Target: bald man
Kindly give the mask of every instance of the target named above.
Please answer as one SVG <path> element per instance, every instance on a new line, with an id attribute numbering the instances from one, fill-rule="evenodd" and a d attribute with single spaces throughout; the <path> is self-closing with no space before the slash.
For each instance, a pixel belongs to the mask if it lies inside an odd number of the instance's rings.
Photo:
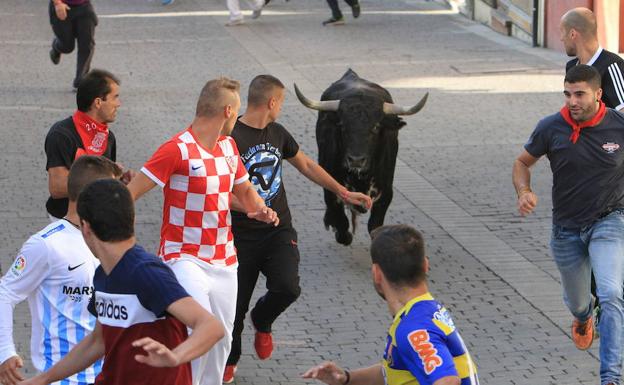
<path id="1" fill-rule="evenodd" d="M 624 107 L 624 60 L 618 55 L 602 48 L 598 42 L 596 17 L 592 11 L 586 8 L 579 7 L 571 10 L 564 14 L 560 23 L 560 38 L 563 43 L 568 56 L 576 57 L 566 64 L 566 72 L 578 64 L 587 64 L 597 69 L 601 76 L 602 100 L 606 106 L 621 111 Z"/>

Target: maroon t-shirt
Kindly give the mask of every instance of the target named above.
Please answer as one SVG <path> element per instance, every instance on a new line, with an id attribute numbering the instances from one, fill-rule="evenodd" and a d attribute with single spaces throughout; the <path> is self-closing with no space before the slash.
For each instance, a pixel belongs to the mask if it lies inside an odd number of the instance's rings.
<path id="1" fill-rule="evenodd" d="M 189 296 L 178 282 L 172 270 L 155 256 L 145 251 L 142 247 L 136 245 L 126 252 L 108 276 L 100 265 L 97 269 L 93 278 L 94 293 L 87 309 L 96 316 L 101 326 L 105 349 L 102 371 L 95 380 L 95 385 L 192 385 L 191 363 L 185 363 L 173 368 L 156 368 L 137 362 L 134 357 L 138 354 L 145 355 L 144 349 L 132 347 L 132 342 L 141 338 L 149 337 L 163 344 L 172 350 L 188 338 L 187 329 L 183 323 L 167 313 L 166 309 L 174 302 Z"/>

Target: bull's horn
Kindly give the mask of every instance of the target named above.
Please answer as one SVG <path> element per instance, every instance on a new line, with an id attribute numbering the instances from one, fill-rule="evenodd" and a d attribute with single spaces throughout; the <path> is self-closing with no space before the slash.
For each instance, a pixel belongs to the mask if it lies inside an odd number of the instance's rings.
<path id="1" fill-rule="evenodd" d="M 390 115 L 412 115 L 418 112 L 423 108 L 426 103 L 428 96 L 427 92 L 418 104 L 410 108 L 396 105 L 391 103 L 384 103 L 383 108 L 384 113 Z"/>
<path id="2" fill-rule="evenodd" d="M 320 111 L 337 111 L 341 100 L 316 101 L 311 100 L 305 97 L 298 88 L 296 84 L 294 84 L 295 93 L 301 103 L 308 108 Z"/>

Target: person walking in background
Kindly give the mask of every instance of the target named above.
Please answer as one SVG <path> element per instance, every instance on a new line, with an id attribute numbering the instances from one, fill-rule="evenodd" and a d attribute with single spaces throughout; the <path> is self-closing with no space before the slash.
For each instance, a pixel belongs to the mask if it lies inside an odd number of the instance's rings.
<path id="1" fill-rule="evenodd" d="M 226 26 L 234 26 L 244 24 L 244 18 L 242 13 L 240 9 L 240 0 L 227 0 L 227 7 L 230 14 L 228 23 L 226 23 Z M 252 8 L 252 19 L 256 19 L 260 17 L 263 7 L 271 0 L 248 0 Z"/>
<path id="2" fill-rule="evenodd" d="M 372 280 L 376 291 L 386 301 L 390 313 L 394 318 L 388 332 L 382 363 L 368 367 L 350 371 L 341 368 L 333 362 L 326 362 L 311 368 L 303 374 L 304 378 L 316 379 L 330 385 L 398 385 L 409 384 L 432 385 L 479 385 L 477 369 L 462 339 L 448 310 L 430 295 L 427 280 L 429 262 L 425 249 L 425 242 L 420 232 L 407 225 L 380 226 L 371 233 Z"/>
<path id="3" fill-rule="evenodd" d="M 325 25 L 341 25 L 345 23 L 343 15 L 338 4 L 338 0 L 326 0 L 332 12 L 332 17 L 326 20 L 321 24 Z M 352 14 L 354 18 L 358 18 L 361 12 L 359 0 L 344 0 L 350 6 L 352 10 Z"/>
<path id="4" fill-rule="evenodd" d="M 552 195 L 553 209 L 553 220 L 550 246 L 554 260 L 560 273 L 565 303 L 573 317 L 571 333 L 575 346 L 581 350 L 590 349 L 594 338 L 593 300 L 590 290 L 590 277 L 593 269 L 601 307 L 599 359 L 600 358 L 600 385 L 615 385 L 620 383 L 622 367 L 624 312 L 623 296 L 624 274 L 624 115 L 608 107 L 601 101 L 600 74 L 591 66 L 580 64 L 570 69 L 565 76 L 564 84 L 565 106 L 558 113 L 548 116 L 540 121 L 514 163 L 512 177 L 517 196 L 517 207 L 521 215 L 529 215 L 537 206 L 537 197 L 530 187 L 531 168 L 544 154 L 548 157 L 553 175 Z"/>
<path id="5" fill-rule="evenodd" d="M 78 48 L 77 53 L 77 60 L 76 73 L 73 82 L 73 88 L 77 89 L 81 79 L 89 72 L 91 62 L 95 48 L 95 42 L 94 38 L 95 30 L 98 20 L 90 0 L 51 0 L 49 4 L 49 15 L 54 37 L 49 55 L 53 64 L 57 65 L 60 61 L 62 54 L 68 54 L 72 52 L 77 44 Z"/>

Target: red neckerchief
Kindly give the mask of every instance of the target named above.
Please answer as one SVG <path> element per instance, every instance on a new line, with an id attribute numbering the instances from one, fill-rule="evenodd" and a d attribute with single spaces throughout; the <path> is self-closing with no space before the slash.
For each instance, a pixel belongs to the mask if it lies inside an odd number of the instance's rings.
<path id="1" fill-rule="evenodd" d="M 575 144 L 579 138 L 581 129 L 589 127 L 593 127 L 600 123 L 606 114 L 606 108 L 605 104 L 601 101 L 599 101 L 599 107 L 598 111 L 593 118 L 580 124 L 573 120 L 570 113 L 569 109 L 567 105 L 561 108 L 560 113 L 566 122 L 571 126 L 573 131 L 569 139 Z"/>
<path id="2" fill-rule="evenodd" d="M 77 110 L 72 117 L 74 124 L 83 144 L 84 149 L 78 149 L 75 158 L 77 158 L 82 155 L 95 155 L 99 156 L 103 154 L 107 147 L 109 131 L 107 125 L 96 121 L 83 112 Z"/>

